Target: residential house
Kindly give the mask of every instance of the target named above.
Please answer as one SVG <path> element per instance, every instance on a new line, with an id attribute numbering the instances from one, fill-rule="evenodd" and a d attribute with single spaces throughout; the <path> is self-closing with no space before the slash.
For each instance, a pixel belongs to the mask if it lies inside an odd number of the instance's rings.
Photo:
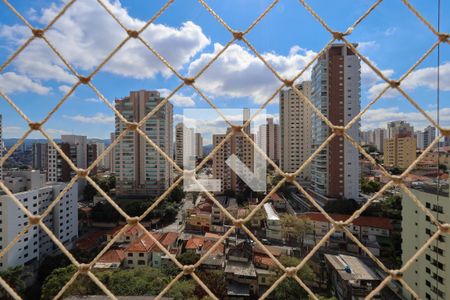
<path id="1" fill-rule="evenodd" d="M 122 249 L 110 249 L 104 254 L 99 259 L 94 266 L 94 268 L 101 269 L 116 269 L 122 266 L 123 263 L 125 259 L 125 251 Z"/>
<path id="2" fill-rule="evenodd" d="M 253 262 L 253 251 L 251 243 L 243 241 L 234 245 L 230 245 L 226 251 L 225 275 L 227 283 L 227 294 L 230 299 L 234 299 L 239 298 L 239 299 L 246 298 L 250 299 L 254 298 L 257 293 L 258 288 L 256 271 Z"/>
<path id="3" fill-rule="evenodd" d="M 120 237 L 119 236 L 115 242 L 116 243 L 131 243 L 144 234 L 144 232 L 141 228 L 141 227 L 137 225 L 133 225 L 125 230 Z M 106 234 L 107 242 L 111 241 L 114 237 L 117 234 L 122 230 L 123 226 L 114 227 L 111 231 Z"/>

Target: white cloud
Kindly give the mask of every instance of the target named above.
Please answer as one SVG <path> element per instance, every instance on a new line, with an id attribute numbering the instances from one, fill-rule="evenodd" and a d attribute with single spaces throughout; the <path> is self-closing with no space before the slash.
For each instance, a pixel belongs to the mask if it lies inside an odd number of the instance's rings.
<path id="1" fill-rule="evenodd" d="M 65 13 L 46 34 L 48 38 L 70 63 L 78 70 L 89 72 L 105 58 L 113 48 L 117 46 L 127 35 L 98 3 L 86 0 L 79 0 L 72 6 Z M 210 43 L 209 39 L 204 35 L 201 28 L 189 20 L 177 28 L 159 24 L 151 24 L 141 35 L 157 50 L 164 54 L 166 58 L 175 68 L 180 69 L 195 55 Z M 73 83 L 77 80 L 68 71 L 58 57 L 54 55 L 45 43 L 39 40 L 34 40 L 16 59 L 13 64 L 17 71 L 34 79 L 53 80 L 63 83 Z M 172 75 L 170 71 L 143 45 L 136 40 L 130 40 L 128 44 L 118 52 L 114 58 L 105 65 L 103 70 L 115 74 L 137 78 L 151 78 L 160 73 L 166 76 Z M 0 25 L 0 36 L 6 39 L 9 43 L 17 46 L 23 42 L 30 34 L 28 29 L 20 25 Z M 127 27 L 136 29 L 142 27 L 146 22 L 130 16 L 126 9 L 122 7 L 119 1 L 107 4 L 110 8 L 122 21 Z M 61 9 L 59 5 L 53 4 L 37 12 L 31 12 L 36 22 L 46 25 L 56 14 Z"/>
<path id="2" fill-rule="evenodd" d="M 66 94 L 70 91 L 72 87 L 67 85 L 62 85 L 58 87 L 58 90 L 64 93 L 65 94 Z"/>
<path id="3" fill-rule="evenodd" d="M 236 97 L 251 97 L 257 103 L 264 103 L 281 83 L 259 59 L 248 50 L 239 45 L 233 44 L 222 54 L 198 80 L 199 87 L 215 96 Z M 262 56 L 283 76 L 290 78 L 297 74 L 307 63 L 313 59 L 315 52 L 296 46 L 290 49 L 290 53 L 286 56 L 279 55 L 275 53 L 263 53 Z M 197 59 L 192 62 L 189 67 L 189 74 L 194 75 L 224 47 L 220 43 L 215 43 L 213 53 L 204 53 Z M 309 78 L 310 75 L 308 71 L 304 78 Z"/>
<path id="4" fill-rule="evenodd" d="M 25 132 L 24 128 L 17 126 L 7 126 L 3 128 L 3 131 L 4 137 L 8 138 L 13 137 L 18 137 L 23 136 L 23 135 Z"/>
<path id="5" fill-rule="evenodd" d="M 177 92 L 169 99 L 170 102 L 176 106 L 185 107 L 191 107 L 195 106 L 195 100 L 194 102 L 195 94 L 190 95 L 184 95 L 183 93 Z M 172 91 L 168 89 L 158 89 L 158 92 L 159 90 L 161 96 L 164 97 L 168 96 Z"/>
<path id="6" fill-rule="evenodd" d="M 18 74 L 14 72 L 7 72 L 0 75 L 0 89 L 8 94 L 12 93 L 21 92 L 26 92 L 30 91 L 40 95 L 48 94 L 51 89 L 40 84 L 40 83 L 36 82 L 25 76 Z"/>
<path id="7" fill-rule="evenodd" d="M 418 88 L 436 89 L 437 83 L 437 67 L 425 67 L 427 68 L 418 69 L 412 72 L 401 84 L 402 88 L 403 88 L 407 91 L 413 91 Z M 450 62 L 446 62 L 440 66 L 440 89 L 443 91 L 450 91 Z M 369 94 L 371 98 L 376 96 L 386 87 L 387 83 L 379 83 L 372 86 L 369 90 Z M 382 98 L 393 98 L 399 96 L 400 94 L 398 91 L 390 89 Z"/>
<path id="8" fill-rule="evenodd" d="M 375 41 L 371 40 L 373 41 L 362 42 L 358 42 L 358 50 L 362 52 L 366 52 L 368 51 L 375 50 L 379 49 L 380 45 Z"/>
<path id="9" fill-rule="evenodd" d="M 387 123 L 392 121 L 403 120 L 408 122 L 414 126 L 418 130 L 422 129 L 431 124 L 421 113 L 417 111 L 409 112 L 405 112 L 403 108 L 395 106 L 395 107 L 372 109 L 368 111 L 362 116 L 361 121 L 361 129 L 365 130 L 377 128 L 386 128 Z M 450 127 L 450 108 L 441 108 L 439 112 L 440 120 L 440 124 L 445 127 Z M 435 118 L 437 115 L 437 110 L 428 110 L 427 113 L 430 117 Z"/>
<path id="10" fill-rule="evenodd" d="M 88 98 L 83 99 L 84 102 L 93 103 L 103 103 L 103 102 L 100 98 L 90 97 Z"/>
<path id="11" fill-rule="evenodd" d="M 391 27 L 387 28 L 384 32 L 385 37 L 386 36 L 390 36 L 394 34 L 397 30 L 397 27 Z"/>
<path id="12" fill-rule="evenodd" d="M 92 116 L 76 115 L 73 116 L 65 115 L 63 117 L 68 119 L 82 123 L 95 124 L 114 124 L 115 120 L 115 119 L 114 115 L 107 115 L 103 113 L 96 113 L 96 114 Z"/>

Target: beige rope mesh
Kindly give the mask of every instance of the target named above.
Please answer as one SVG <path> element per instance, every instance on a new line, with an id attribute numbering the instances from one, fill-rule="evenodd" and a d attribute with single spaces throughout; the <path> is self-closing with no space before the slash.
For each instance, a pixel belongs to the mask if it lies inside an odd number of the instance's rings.
<path id="1" fill-rule="evenodd" d="M 35 28 L 20 14 L 8 0 L 2 0 L 6 5 L 30 30 L 32 34 L 0 67 L 0 73 L 35 39 L 42 39 L 78 80 L 41 122 L 32 122 L 7 94 L 0 90 L 0 95 L 31 127 L 6 154 L 0 161 L 0 167 L 25 140 L 32 131 L 39 131 L 50 143 L 76 174 L 68 184 L 53 201 L 42 215 L 33 215 L 0 180 L 0 187 L 27 216 L 30 222 L 0 253 L 1 259 L 32 226 L 39 226 L 69 259 L 77 270 L 56 296 L 55 300 L 61 298 L 74 281 L 82 274 L 87 275 L 110 299 L 117 299 L 102 282 L 91 272 L 92 268 L 100 258 L 130 226 L 138 225 L 163 253 L 173 261 L 180 271 L 155 299 L 160 299 L 183 276 L 190 275 L 205 291 L 212 299 L 218 299 L 194 272 L 204 260 L 231 234 L 238 228 L 242 229 L 275 263 L 283 273 L 259 299 L 265 299 L 285 278 L 292 278 L 314 299 L 318 299 L 307 285 L 296 274 L 326 242 L 336 230 L 342 230 L 383 270 L 388 274 L 381 283 L 365 299 L 370 299 L 376 295 L 392 280 L 398 280 L 413 297 L 419 298 L 413 289 L 402 279 L 402 275 L 439 235 L 449 232 L 450 224 L 440 222 L 434 216 L 407 187 L 403 180 L 415 166 L 432 148 L 442 137 L 450 135 L 450 129 L 442 127 L 421 108 L 414 99 L 401 88 L 401 84 L 432 51 L 441 43 L 450 44 L 449 33 L 438 32 L 408 0 L 402 0 L 406 7 L 436 36 L 437 40 L 425 54 L 419 58 L 407 72 L 397 80 L 390 79 L 354 46 L 346 39 L 360 23 L 375 10 L 382 0 L 378 0 L 344 32 L 335 31 L 303 0 L 299 0 L 300 4 L 331 34 L 331 39 L 297 75 L 291 78 L 283 78 L 245 37 L 277 4 L 279 0 L 273 1 L 261 15 L 244 31 L 235 31 L 203 0 L 198 1 L 231 35 L 230 41 L 193 77 L 184 77 L 147 41 L 140 34 L 163 13 L 175 0 L 168 0 L 164 6 L 137 31 L 127 28 L 102 0 L 97 0 L 100 6 L 117 22 L 127 35 L 88 76 L 79 75 L 68 61 L 46 37 L 46 33 L 54 24 L 77 0 L 68 1 L 44 29 Z M 440 134 L 415 162 L 399 176 L 391 175 L 345 132 L 366 113 L 390 88 L 398 91 L 431 123 L 439 130 Z M 386 176 L 391 179 L 346 221 L 334 221 L 295 179 L 316 156 L 335 136 L 343 136 L 363 155 Z M 156 207 L 188 176 L 201 187 L 202 192 L 212 201 L 233 224 L 221 238 L 192 266 L 182 265 L 140 222 Z M 126 134 L 133 131 L 137 133 L 173 166 L 180 176 L 140 217 L 129 217 L 89 176 L 90 172 L 122 139 Z M 335 41 L 343 42 L 386 83 L 385 88 L 344 127 L 333 125 L 320 111 L 294 84 Z M 155 143 L 139 128 L 158 111 L 184 86 L 191 86 L 233 129 L 226 136 L 194 170 L 183 170 Z M 346 227 L 364 212 L 376 198 L 393 186 L 399 186 L 430 219 L 437 229 L 427 242 L 398 270 L 390 270 L 363 245 Z M 92 83 L 92 79 L 103 67 L 130 39 L 137 39 L 183 82 L 141 120 L 137 123 L 129 122 L 103 95 Z M 316 151 L 293 173 L 284 173 L 242 129 L 250 124 L 279 93 L 285 87 L 292 88 L 296 95 L 311 108 L 314 113 L 331 129 L 332 133 Z M 242 134 L 283 178 L 244 219 L 236 219 L 220 203 L 194 176 L 236 132 Z M 330 231 L 318 242 L 296 267 L 285 267 L 258 239 L 245 225 L 285 182 L 291 182 L 332 225 Z M 281 83 L 275 91 L 261 106 L 244 125 L 233 125 L 206 95 L 194 84 L 196 80 L 237 40 L 241 40 L 255 54 Z M 86 179 L 128 222 L 106 245 L 89 264 L 83 264 L 77 261 L 52 232 L 42 221 L 51 211 L 64 195 L 80 178 Z M 55 141 L 42 127 L 81 84 L 89 86 L 94 92 L 114 113 L 126 127 L 87 169 L 79 169 L 65 154 Z M 22 298 L 0 276 L 0 285 L 15 299 Z"/>

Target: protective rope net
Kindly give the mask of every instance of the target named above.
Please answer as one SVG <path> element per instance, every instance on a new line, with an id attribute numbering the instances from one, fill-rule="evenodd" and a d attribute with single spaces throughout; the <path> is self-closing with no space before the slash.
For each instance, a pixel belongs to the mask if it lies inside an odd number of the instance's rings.
<path id="1" fill-rule="evenodd" d="M 126 27 L 103 0 L 96 1 L 121 27 L 128 34 L 89 75 L 85 76 L 78 73 L 56 47 L 47 39 L 46 34 L 58 19 L 68 11 L 77 0 L 68 1 L 45 28 L 35 28 L 27 20 L 8 0 L 2 0 L 9 9 L 28 27 L 32 34 L 0 67 L 0 73 L 34 40 L 41 39 L 71 72 L 79 79 L 51 111 L 41 121 L 31 120 L 4 91 L 0 90 L 0 96 L 29 124 L 29 129 L 7 152 L 0 161 L 0 167 L 18 149 L 29 135 L 35 130 L 41 133 L 76 174 L 49 206 L 41 215 L 33 215 L 0 180 L 0 187 L 29 219 L 29 223 L 0 253 L 1 259 L 32 226 L 39 226 L 78 270 L 54 298 L 59 300 L 75 280 L 82 274 L 87 275 L 110 299 L 117 299 L 115 295 L 100 281 L 92 271 L 94 265 L 110 248 L 128 228 L 137 225 L 177 267 L 181 270 L 159 294 L 156 299 L 163 297 L 178 280 L 186 275 L 191 276 L 205 291 L 211 298 L 218 299 L 196 273 L 197 269 L 235 229 L 240 228 L 272 259 L 283 274 L 264 292 L 260 299 L 265 299 L 285 278 L 293 278 L 314 300 L 318 298 L 297 274 L 327 241 L 336 230 L 341 230 L 381 268 L 387 275 L 376 288 L 375 287 L 365 299 L 373 299 L 390 281 L 397 280 L 415 299 L 419 298 L 412 288 L 403 280 L 402 275 L 415 261 L 439 236 L 450 232 L 450 224 L 440 222 L 406 186 L 404 179 L 422 158 L 445 136 L 450 137 L 450 128 L 442 128 L 402 87 L 402 82 L 441 44 L 450 44 L 450 35 L 436 30 L 408 0 L 402 0 L 403 4 L 436 36 L 436 42 L 397 80 L 389 78 L 366 57 L 348 39 L 356 27 L 375 10 L 383 0 L 376 1 L 344 32 L 335 31 L 303 0 L 298 1 L 330 35 L 330 40 L 298 74 L 291 78 L 283 78 L 274 68 L 252 45 L 246 36 L 280 1 L 274 0 L 261 15 L 244 31 L 237 31 L 230 27 L 208 4 L 206 0 L 198 0 L 201 4 L 230 34 L 230 41 L 196 74 L 192 77 L 184 77 L 164 58 L 164 54 L 157 51 L 140 34 L 161 15 L 175 0 L 170 0 L 138 30 L 133 30 Z M 335 221 L 295 179 L 332 139 L 340 136 L 346 139 L 390 180 L 361 207 L 345 221 Z M 140 222 L 156 207 L 187 177 L 202 188 L 204 195 L 212 201 L 233 224 L 219 240 L 193 265 L 182 265 Z M 439 132 L 436 138 L 410 166 L 400 175 L 392 175 L 370 155 L 346 131 L 355 123 L 387 92 L 394 88 L 407 99 Z M 145 139 L 147 143 L 166 159 L 180 176 L 140 217 L 131 217 L 115 203 L 108 194 L 99 187 L 89 174 L 122 139 L 128 132 L 136 132 Z M 302 91 L 298 89 L 294 83 L 325 53 L 334 42 L 344 43 L 350 49 L 385 82 L 385 86 L 380 93 L 345 126 L 337 126 L 331 123 Z M 192 170 L 184 170 L 139 128 L 162 108 L 179 90 L 186 86 L 190 86 L 233 128 L 219 144 Z M 129 122 L 102 94 L 92 82 L 92 79 L 115 54 L 131 39 L 137 39 L 182 81 L 172 92 L 139 122 Z M 397 186 L 429 217 L 437 230 L 400 269 L 390 270 L 346 227 L 357 218 L 379 197 L 388 189 Z M 294 92 L 331 130 L 331 134 L 294 173 L 286 173 L 277 166 L 243 129 L 252 122 L 279 93 L 284 88 L 291 88 Z M 243 135 L 267 161 L 282 178 L 255 208 L 243 219 L 236 218 L 209 192 L 196 180 L 195 173 L 201 169 L 232 136 L 239 133 Z M 252 232 L 246 224 L 285 182 L 293 184 L 317 210 L 323 214 L 332 226 L 330 230 L 309 252 L 296 267 L 285 267 Z M 281 84 L 244 125 L 233 125 L 196 84 L 196 80 L 236 41 L 241 41 L 251 50 L 278 79 Z M 71 187 L 76 183 L 78 179 L 84 179 L 90 184 L 125 218 L 127 223 L 88 264 L 80 263 L 65 247 L 43 221 Z M 92 164 L 85 169 L 78 168 L 49 134 L 42 127 L 73 93 L 80 85 L 87 85 L 115 114 L 127 126 L 98 157 Z M 13 299 L 21 299 L 20 295 L 0 276 L 0 283 Z M 92 5 L 97 5 L 94 0 Z"/>

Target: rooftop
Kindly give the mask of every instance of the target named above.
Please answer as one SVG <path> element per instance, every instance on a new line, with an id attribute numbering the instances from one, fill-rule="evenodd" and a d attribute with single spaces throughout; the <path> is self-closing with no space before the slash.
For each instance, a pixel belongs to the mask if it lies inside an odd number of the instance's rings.
<path id="1" fill-rule="evenodd" d="M 275 211 L 270 203 L 266 203 L 265 202 L 264 207 L 267 217 L 267 219 L 270 220 L 276 221 L 280 220 L 279 216 L 278 215 Z"/>
<path id="2" fill-rule="evenodd" d="M 346 255 L 337 255 L 325 254 L 325 258 L 339 274 L 342 278 L 342 279 L 347 281 L 352 280 L 381 280 L 381 278 L 377 275 L 361 260 L 358 257 Z"/>
<path id="3" fill-rule="evenodd" d="M 391 230 L 393 229 L 393 226 L 388 218 L 378 217 L 374 217 L 360 216 L 352 222 L 352 224 L 363 227 L 370 227 Z M 311 220 L 315 221 L 324 222 L 329 222 L 322 213 L 318 212 L 310 212 L 299 215 L 302 217 L 305 217 Z M 344 221 L 351 217 L 351 215 L 335 214 L 329 214 L 331 218 L 337 221 Z"/>

